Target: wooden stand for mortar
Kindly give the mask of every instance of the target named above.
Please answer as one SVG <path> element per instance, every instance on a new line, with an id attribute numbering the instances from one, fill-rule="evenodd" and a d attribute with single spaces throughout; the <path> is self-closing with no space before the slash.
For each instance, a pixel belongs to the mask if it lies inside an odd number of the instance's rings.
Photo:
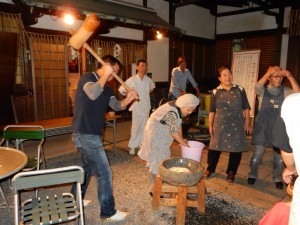
<path id="1" fill-rule="evenodd" d="M 174 186 L 169 184 L 165 182 L 161 179 L 160 175 L 157 175 L 155 183 L 155 187 L 154 192 L 152 203 L 152 210 L 155 211 L 161 206 L 176 206 L 177 208 L 176 221 L 176 225 L 185 225 L 185 215 L 186 207 L 197 207 L 198 212 L 201 214 L 205 214 L 205 183 L 202 177 L 197 184 L 190 186 Z M 175 194 L 174 198 L 160 198 L 161 194 L 166 192 L 171 193 L 171 197 Z M 196 200 L 192 200 L 187 198 L 187 194 L 197 194 Z"/>

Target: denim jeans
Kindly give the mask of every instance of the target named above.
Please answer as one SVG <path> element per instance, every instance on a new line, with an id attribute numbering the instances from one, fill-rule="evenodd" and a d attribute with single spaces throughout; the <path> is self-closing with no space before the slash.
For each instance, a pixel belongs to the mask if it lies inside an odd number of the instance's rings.
<path id="1" fill-rule="evenodd" d="M 116 212 L 115 207 L 115 203 L 112 190 L 112 173 L 106 153 L 104 149 L 102 141 L 102 137 L 98 135 L 85 134 L 79 133 L 73 133 L 72 138 L 75 145 L 80 152 L 83 165 L 83 168 L 85 172 L 85 181 L 82 187 L 82 197 L 84 198 L 92 174 L 94 174 L 96 178 L 98 187 L 98 199 L 101 209 L 100 217 L 105 218 L 113 216 Z M 74 192 L 72 187 L 72 193 Z"/>
<path id="2" fill-rule="evenodd" d="M 250 168 L 251 170 L 248 175 L 249 178 L 253 178 L 257 179 L 258 177 L 258 171 L 260 166 L 262 162 L 263 157 L 265 150 L 265 146 L 259 145 L 255 145 L 254 148 L 252 157 L 250 163 Z M 282 174 L 284 167 L 283 161 L 281 156 L 280 153 L 279 153 L 274 150 L 273 151 L 273 175 L 272 180 L 275 182 L 281 182 L 282 180 Z"/>

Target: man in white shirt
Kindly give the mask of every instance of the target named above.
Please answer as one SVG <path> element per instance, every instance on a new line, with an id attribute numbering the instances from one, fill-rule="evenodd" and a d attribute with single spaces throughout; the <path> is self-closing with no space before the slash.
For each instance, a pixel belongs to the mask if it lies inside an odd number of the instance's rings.
<path id="1" fill-rule="evenodd" d="M 130 148 L 129 153 L 131 155 L 135 155 L 136 148 L 140 147 L 142 143 L 144 133 L 144 129 L 151 109 L 150 94 L 155 87 L 155 83 L 153 82 L 151 78 L 147 77 L 148 66 L 146 60 L 139 60 L 137 63 L 137 74 L 127 79 L 125 82 L 129 87 L 134 89 L 138 93 L 139 97 L 139 101 L 135 101 L 129 109 L 132 113 L 132 118 L 131 135 L 128 146 Z M 120 86 L 119 91 L 122 95 L 127 95 L 126 89 L 122 86 Z"/>

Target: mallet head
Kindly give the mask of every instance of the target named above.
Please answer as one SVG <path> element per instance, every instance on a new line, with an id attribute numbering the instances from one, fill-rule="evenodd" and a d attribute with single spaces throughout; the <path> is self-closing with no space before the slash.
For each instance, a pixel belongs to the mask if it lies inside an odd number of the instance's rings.
<path id="1" fill-rule="evenodd" d="M 73 34 L 69 40 L 69 44 L 72 45 L 70 46 L 76 49 L 80 49 L 85 42 L 89 39 L 95 30 L 99 27 L 100 23 L 100 18 L 95 14 L 89 14 L 83 22 L 82 24 L 77 31 Z"/>

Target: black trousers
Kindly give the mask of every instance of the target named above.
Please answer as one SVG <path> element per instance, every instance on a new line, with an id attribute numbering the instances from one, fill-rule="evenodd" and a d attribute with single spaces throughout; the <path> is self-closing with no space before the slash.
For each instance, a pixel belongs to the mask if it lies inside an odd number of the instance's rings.
<path id="1" fill-rule="evenodd" d="M 236 174 L 242 157 L 242 153 L 240 152 L 230 152 L 228 165 L 227 168 L 226 172 L 227 174 L 231 171 L 235 174 Z M 216 167 L 217 165 L 220 157 L 221 151 L 217 151 L 209 149 L 208 153 L 208 157 L 207 161 L 208 165 L 207 170 L 213 173 L 214 171 L 215 173 Z"/>

